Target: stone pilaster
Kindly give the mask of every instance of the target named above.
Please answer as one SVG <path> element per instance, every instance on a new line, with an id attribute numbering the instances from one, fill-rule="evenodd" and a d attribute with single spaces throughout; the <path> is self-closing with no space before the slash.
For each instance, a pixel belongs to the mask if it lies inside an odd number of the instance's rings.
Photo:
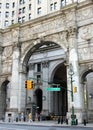
<path id="1" fill-rule="evenodd" d="M 77 92 L 75 93 L 73 93 L 74 101 L 73 103 L 75 111 L 75 114 L 77 117 L 79 119 L 82 119 L 82 113 L 81 115 L 82 108 L 81 93 L 82 95 L 81 87 L 79 81 L 79 70 L 78 59 L 77 46 L 77 42 L 76 38 L 77 34 L 77 29 L 76 27 L 72 27 L 68 29 L 68 37 L 69 41 L 68 39 L 69 45 L 69 65 L 70 63 L 72 64 L 74 73 L 72 78 L 73 82 L 73 87 L 76 86 L 77 88 Z M 72 108 L 72 101 L 70 101 L 70 102 L 69 106 L 71 111 Z M 70 80 L 71 80 L 69 75 L 68 74 L 69 78 L 69 82 Z M 69 85 L 70 87 L 70 83 L 72 83 L 70 81 L 68 87 Z M 71 90 L 71 87 L 67 88 Z M 79 121 L 79 122 L 83 122 L 80 120 Z"/>
<path id="2" fill-rule="evenodd" d="M 47 114 L 50 110 L 50 93 L 46 91 L 44 91 L 46 87 L 47 89 L 48 85 L 48 82 L 43 82 L 43 87 L 44 85 L 43 90 L 44 88 L 43 92 L 43 96 L 47 97 L 46 98 L 45 102 L 44 100 L 43 103 L 43 109 L 46 113 Z M 48 81 L 49 68 L 48 70 L 49 62 L 48 61 L 44 61 L 43 63 L 42 61 L 43 73 L 44 81 Z"/>

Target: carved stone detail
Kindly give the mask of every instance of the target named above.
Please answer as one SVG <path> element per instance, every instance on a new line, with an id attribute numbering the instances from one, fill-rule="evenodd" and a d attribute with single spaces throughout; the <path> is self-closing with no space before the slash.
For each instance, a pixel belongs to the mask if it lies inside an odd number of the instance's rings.
<path id="1" fill-rule="evenodd" d="M 93 32 L 92 34 L 93 30 L 91 26 L 86 26 L 88 27 L 83 27 L 82 29 L 82 33 L 81 37 L 83 40 L 87 40 L 88 41 L 92 39 L 93 37 Z"/>
<path id="2" fill-rule="evenodd" d="M 43 68 L 47 68 L 49 66 L 49 62 L 47 61 L 43 61 L 42 64 Z"/>
<path id="3" fill-rule="evenodd" d="M 6 58 L 10 57 L 13 53 L 12 46 L 8 46 L 4 48 L 3 56 Z"/>

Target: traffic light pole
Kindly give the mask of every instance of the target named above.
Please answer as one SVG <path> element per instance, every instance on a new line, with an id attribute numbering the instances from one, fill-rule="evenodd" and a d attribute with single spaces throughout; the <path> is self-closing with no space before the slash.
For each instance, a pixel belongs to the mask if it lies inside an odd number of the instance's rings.
<path id="1" fill-rule="evenodd" d="M 71 125 L 75 125 L 77 123 L 75 123 L 74 110 L 74 106 L 73 102 L 74 104 L 73 92 L 73 85 L 72 74 L 71 77 L 71 91 L 72 103 L 72 116 Z"/>

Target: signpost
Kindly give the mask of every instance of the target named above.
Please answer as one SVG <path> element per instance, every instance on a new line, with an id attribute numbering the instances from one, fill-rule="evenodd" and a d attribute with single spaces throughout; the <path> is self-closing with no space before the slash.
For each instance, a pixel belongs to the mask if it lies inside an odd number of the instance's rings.
<path id="1" fill-rule="evenodd" d="M 62 89 L 59 87 L 55 87 L 57 88 L 52 87 L 48 87 L 47 89 L 46 87 L 46 91 L 60 91 Z"/>

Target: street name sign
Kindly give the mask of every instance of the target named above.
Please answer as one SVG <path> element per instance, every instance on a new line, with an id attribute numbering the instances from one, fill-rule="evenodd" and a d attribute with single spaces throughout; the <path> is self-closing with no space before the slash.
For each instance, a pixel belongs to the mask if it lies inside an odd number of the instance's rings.
<path id="1" fill-rule="evenodd" d="M 47 91 L 60 91 L 61 90 L 60 87 L 55 87 L 57 88 L 51 87 L 46 88 Z"/>

